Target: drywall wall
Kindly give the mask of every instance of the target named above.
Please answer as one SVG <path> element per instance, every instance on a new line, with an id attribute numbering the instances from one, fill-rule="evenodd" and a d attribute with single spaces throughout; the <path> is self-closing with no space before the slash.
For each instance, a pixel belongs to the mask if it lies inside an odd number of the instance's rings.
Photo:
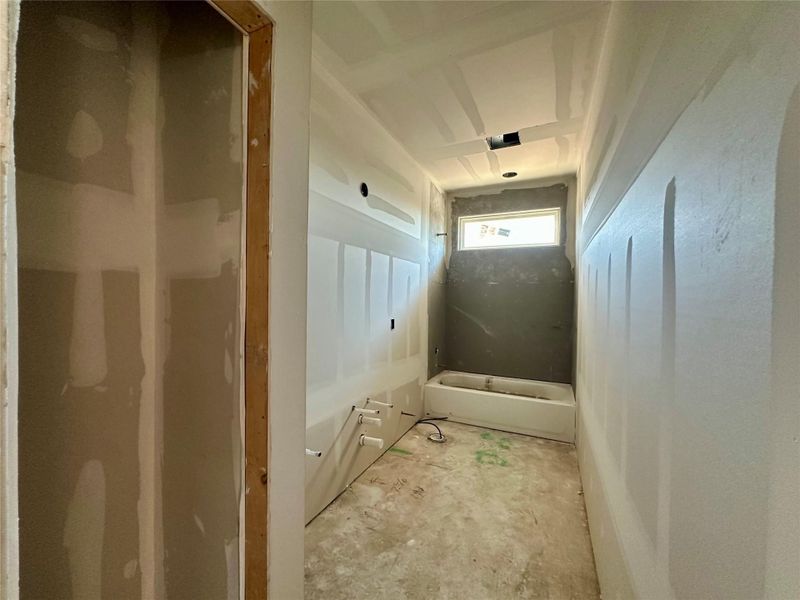
<path id="1" fill-rule="evenodd" d="M 269 329 L 270 461 L 269 484 L 269 598 L 288 599 L 303 598 L 304 528 L 304 467 L 306 364 L 306 269 L 308 226 L 308 187 L 309 111 L 312 9 L 311 2 L 268 0 L 261 3 L 273 23 L 272 94 L 270 189 L 271 196 L 270 213 L 271 226 L 270 243 Z"/>
<path id="2" fill-rule="evenodd" d="M 308 269 L 308 346 L 307 447 L 324 453 L 321 458 L 306 458 L 306 517 L 311 520 L 383 451 L 357 445 L 360 433 L 385 439 L 384 451 L 416 421 L 422 411 L 422 384 L 427 380 L 427 222 L 430 181 L 380 124 L 315 59 L 312 70 Z M 394 406 L 370 405 L 380 411 L 381 427 L 359 425 L 351 407 L 365 407 L 368 397 Z M 368 187 L 361 193 L 362 182 Z"/>
<path id="3" fill-rule="evenodd" d="M 240 281 L 242 177 L 242 36 L 207 3 L 62 3 L 23 3 L 18 54 L 18 101 L 15 122 L 19 248 L 20 406 L 20 585 L 22 598 L 158 598 L 179 596 L 237 598 L 239 594 L 239 516 L 241 456 L 240 411 Z"/>
<path id="4" fill-rule="evenodd" d="M 18 546 L 18 445 L 17 356 L 18 326 L 16 316 L 17 297 L 16 259 L 17 261 L 14 195 L 14 166 L 12 125 L 14 110 L 16 44 L 19 12 L 17 2 L 0 3 L 0 227 L 3 250 L 0 254 L 0 349 L 0 597 L 14 600 L 18 598 L 19 559 Z"/>
<path id="5" fill-rule="evenodd" d="M 546 381 L 570 383 L 572 379 L 572 346 L 574 282 L 572 266 L 567 256 L 567 215 L 568 191 L 564 183 L 547 187 L 503 190 L 499 193 L 466 197 L 456 194 L 452 201 L 450 232 L 451 253 L 447 276 L 446 311 L 447 367 L 454 370 Z M 519 211 L 544 208 L 559 208 L 561 212 L 559 246 L 476 250 L 458 250 L 458 219 L 463 216 Z"/>
<path id="6" fill-rule="evenodd" d="M 444 195 L 431 183 L 428 219 L 428 268 L 428 378 L 432 377 L 443 370 L 447 361 L 446 342 L 446 292 L 447 278 L 446 261 L 448 242 L 449 205 Z"/>
<path id="7" fill-rule="evenodd" d="M 305 330 L 307 205 L 308 173 L 308 111 L 310 56 L 311 2 L 267 1 L 261 2 L 274 24 L 273 55 L 273 148 L 271 180 L 271 220 L 276 229 L 271 236 L 271 253 L 282 260 L 272 263 L 270 274 L 271 348 L 280 347 L 280 352 L 271 353 L 270 366 L 282 376 L 270 378 L 270 438 L 273 446 L 285 449 L 280 461 L 274 461 L 270 475 L 270 594 L 276 597 L 301 597 L 303 586 L 303 506 L 295 500 L 304 496 L 303 454 L 305 418 L 305 336 L 296 333 Z M 7 251 L 1 256 L 5 270 L 5 346 L 3 366 L 5 370 L 7 401 L 2 403 L 3 509 L 2 596 L 13 599 L 17 595 L 16 479 L 16 240 L 15 217 L 12 144 L 2 144 L 3 156 L 7 157 L 4 192 L 4 243 Z M 13 93 L 13 73 L 17 29 L 16 2 L 6 2 L 1 8 L 3 42 L 0 46 L 3 92 Z M 0 121 L 4 135 L 10 135 L 12 103 L 1 102 Z"/>
<path id="8" fill-rule="evenodd" d="M 620 3 L 612 6 L 591 117 L 593 134 L 581 167 L 578 357 L 579 456 L 599 577 L 604 597 L 676 598 L 795 598 L 800 596 L 800 408 L 798 316 L 800 285 L 798 278 L 798 94 L 800 78 L 800 7 L 790 3 Z"/>

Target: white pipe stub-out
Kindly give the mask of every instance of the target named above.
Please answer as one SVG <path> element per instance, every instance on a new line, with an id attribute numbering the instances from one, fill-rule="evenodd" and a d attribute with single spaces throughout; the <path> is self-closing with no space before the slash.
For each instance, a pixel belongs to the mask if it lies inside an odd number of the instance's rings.
<path id="1" fill-rule="evenodd" d="M 359 438 L 359 446 L 368 446 L 377 448 L 382 449 L 384 445 L 384 440 L 380 438 L 376 438 L 368 436 L 361 434 Z"/>
<path id="2" fill-rule="evenodd" d="M 388 408 L 393 408 L 395 404 L 391 403 L 388 403 L 367 398 L 367 403 L 368 403 Z"/>
<path id="3" fill-rule="evenodd" d="M 367 416 L 360 414 L 358 418 L 358 423 L 370 425 L 377 427 L 381 427 L 383 421 L 379 418 Z"/>

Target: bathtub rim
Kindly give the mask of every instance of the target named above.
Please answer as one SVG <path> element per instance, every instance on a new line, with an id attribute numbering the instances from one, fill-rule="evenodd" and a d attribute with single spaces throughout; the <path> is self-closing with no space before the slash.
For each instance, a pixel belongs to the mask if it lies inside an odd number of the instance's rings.
<path id="1" fill-rule="evenodd" d="M 449 370 L 445 370 L 433 376 L 425 383 L 423 387 L 436 387 L 470 391 L 488 397 L 510 397 L 550 404 L 556 404 L 568 406 L 576 406 L 574 390 L 571 384 L 558 382 L 550 382 L 546 381 L 517 378 L 470 372 Z M 464 387 L 448 385 L 441 383 L 438 379 L 446 375 L 470 375 L 478 377 L 489 377 L 496 379 L 527 383 L 536 383 L 555 387 L 569 393 L 568 399 L 556 400 L 552 399 L 534 398 L 529 396 Z"/>

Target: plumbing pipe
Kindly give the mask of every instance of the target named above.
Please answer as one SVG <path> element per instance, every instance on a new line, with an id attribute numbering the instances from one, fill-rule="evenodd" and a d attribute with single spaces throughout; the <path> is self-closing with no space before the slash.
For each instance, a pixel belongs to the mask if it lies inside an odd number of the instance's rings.
<path id="1" fill-rule="evenodd" d="M 368 446 L 377 448 L 382 449 L 384 445 L 384 441 L 383 439 L 366 436 L 365 434 L 361 434 L 359 441 L 359 446 Z"/>
<path id="2" fill-rule="evenodd" d="M 388 403 L 370 399 L 371 398 L 367 398 L 367 402 L 369 403 L 388 408 L 393 408 L 395 404 L 391 403 Z"/>
<path id="3" fill-rule="evenodd" d="M 313 450 L 306 448 L 305 451 L 305 455 L 308 456 L 313 456 L 318 458 L 322 456 L 322 451 L 314 450 Z"/>
<path id="4" fill-rule="evenodd" d="M 358 422 L 362 424 L 372 425 L 378 427 L 382 426 L 382 420 L 379 418 L 371 417 L 360 414 L 358 418 Z"/>
<path id="5" fill-rule="evenodd" d="M 357 414 L 366 415 L 376 415 L 380 414 L 380 410 L 376 409 L 369 409 L 357 407 L 354 406 L 353 409 Z"/>

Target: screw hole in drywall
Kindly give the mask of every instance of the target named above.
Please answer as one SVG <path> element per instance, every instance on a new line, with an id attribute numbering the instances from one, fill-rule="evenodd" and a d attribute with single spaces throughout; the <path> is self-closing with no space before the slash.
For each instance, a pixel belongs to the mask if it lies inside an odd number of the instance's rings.
<path id="1" fill-rule="evenodd" d="M 367 184 L 363 182 L 360 185 L 360 192 L 362 196 L 366 198 L 369 194 L 369 190 Z"/>

